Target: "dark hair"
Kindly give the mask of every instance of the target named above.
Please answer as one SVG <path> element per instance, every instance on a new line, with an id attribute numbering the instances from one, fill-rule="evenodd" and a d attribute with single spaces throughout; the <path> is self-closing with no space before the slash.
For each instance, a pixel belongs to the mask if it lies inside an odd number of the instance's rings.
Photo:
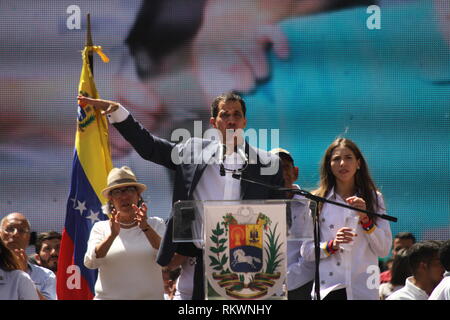
<path id="1" fill-rule="evenodd" d="M 395 239 L 408 240 L 408 239 L 412 240 L 413 244 L 416 243 L 416 239 L 414 235 L 410 232 L 401 232 L 397 234 L 396 234 L 394 238 Z"/>
<path id="2" fill-rule="evenodd" d="M 219 107 L 220 102 L 224 102 L 235 101 L 239 102 L 242 108 L 242 111 L 245 119 L 246 115 L 246 106 L 244 100 L 237 94 L 233 92 L 229 92 L 220 95 L 213 100 L 211 107 L 211 117 L 216 118 L 218 114 L 219 110 L 218 105 Z"/>
<path id="3" fill-rule="evenodd" d="M 379 2 L 375 0 L 331 0 L 327 5 L 326 9 L 323 11 L 330 11 L 342 9 L 350 7 L 359 6 L 367 6 L 371 5 L 376 4 Z"/>
<path id="4" fill-rule="evenodd" d="M 7 271 L 19 270 L 20 268 L 19 262 L 14 254 L 4 243 L 0 238 L 0 269 Z"/>
<path id="5" fill-rule="evenodd" d="M 405 285 L 406 278 L 412 275 L 411 269 L 410 267 L 407 249 L 401 249 L 393 260 L 392 268 L 391 269 L 392 275 L 390 283 L 393 285 Z"/>
<path id="6" fill-rule="evenodd" d="M 57 239 L 61 240 L 62 238 L 61 234 L 57 232 L 53 231 L 48 231 L 50 232 L 43 232 L 38 235 L 36 240 L 35 247 L 35 251 L 38 255 L 40 252 L 44 241 L 48 240 Z"/>
<path id="7" fill-rule="evenodd" d="M 369 211 L 378 212 L 377 189 L 370 175 L 368 166 L 361 152 L 355 143 L 349 139 L 343 138 L 336 138 L 326 150 L 321 162 L 320 173 L 320 179 L 319 188 L 313 192 L 317 195 L 323 197 L 336 185 L 336 179 L 331 169 L 331 157 L 335 148 L 340 147 L 345 147 L 351 150 L 354 154 L 357 160 L 360 160 L 360 169 L 355 172 L 355 185 L 359 194 L 365 201 L 367 210 Z M 376 216 L 369 215 L 372 221 L 376 222 Z M 319 213 L 323 205 L 319 204 Z"/>
<path id="8" fill-rule="evenodd" d="M 444 241 L 440 248 L 439 253 L 440 261 L 446 271 L 450 271 L 450 240 Z"/>
<path id="9" fill-rule="evenodd" d="M 177 279 L 180 275 L 181 271 L 181 267 L 178 267 L 174 269 L 169 272 L 169 279 L 173 281 L 176 281 Z"/>
<path id="10" fill-rule="evenodd" d="M 437 255 L 439 254 L 439 250 L 440 248 L 439 244 L 433 241 L 426 241 L 422 242 L 416 243 L 408 249 L 408 254 L 409 264 L 411 268 L 412 273 L 414 276 L 421 262 L 428 263 Z"/>
<path id="11" fill-rule="evenodd" d="M 294 167 L 294 161 L 292 157 L 291 155 L 290 157 L 290 155 L 283 152 L 279 152 L 278 155 L 281 158 L 279 159 L 285 160 L 292 164 Z"/>
<path id="12" fill-rule="evenodd" d="M 198 31 L 202 22 L 203 12 L 206 0 L 189 1 L 181 0 L 143 0 L 135 21 L 126 40 L 130 53 L 134 58 L 138 76 L 143 79 L 153 74 L 161 72 L 164 66 L 161 62 L 162 59 L 190 41 Z"/>

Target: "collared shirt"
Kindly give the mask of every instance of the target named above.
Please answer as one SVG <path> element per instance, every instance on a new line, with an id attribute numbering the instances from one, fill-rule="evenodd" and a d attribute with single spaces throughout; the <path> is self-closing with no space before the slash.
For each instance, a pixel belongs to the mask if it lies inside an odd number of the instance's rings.
<path id="1" fill-rule="evenodd" d="M 427 300 L 429 297 L 427 293 L 425 291 L 418 287 L 412 282 L 413 276 L 406 278 L 405 286 L 401 289 L 391 294 L 386 300 Z"/>
<path id="2" fill-rule="evenodd" d="M 32 264 L 28 264 L 28 268 L 27 272 L 31 278 L 39 292 L 46 298 L 50 300 L 57 300 L 56 289 L 56 277 L 54 273 L 49 269 Z"/>
<path id="3" fill-rule="evenodd" d="M 231 170 L 241 169 L 244 163 L 237 153 L 234 152 L 225 158 L 224 162 L 225 172 L 225 176 L 220 176 L 220 168 L 218 164 L 207 165 L 193 193 L 194 200 L 237 200 L 241 199 L 241 192 L 240 180 L 233 178 Z"/>
<path id="4" fill-rule="evenodd" d="M 367 231 L 362 228 L 361 224 L 356 225 L 356 236 L 348 250 L 341 249 L 337 252 L 331 254 L 327 249 L 328 242 L 334 239 L 338 230 L 345 226 L 345 218 L 355 214 L 349 209 L 325 203 L 320 214 L 320 234 L 321 238 L 320 249 L 320 291 L 322 300 L 331 291 L 346 288 L 348 300 L 376 300 L 380 297 L 378 293 L 379 283 L 379 276 L 378 257 L 383 257 L 389 254 L 392 241 L 392 235 L 388 221 L 378 218 L 374 227 Z M 301 254 L 307 261 L 315 261 L 314 246 L 314 240 L 309 240 L 302 243 Z M 347 204 L 333 189 L 326 196 L 325 198 Z M 378 205 L 378 214 L 385 214 L 384 202 L 381 193 L 377 193 Z"/>
<path id="5" fill-rule="evenodd" d="M 245 163 L 235 151 L 231 154 L 226 156 L 223 164 L 226 169 L 225 172 L 225 176 L 220 176 L 220 166 L 216 164 L 207 165 L 198 183 L 193 192 L 193 198 L 196 200 L 241 200 L 241 189 L 240 180 L 236 179 L 232 177 L 233 172 L 230 170 L 236 170 L 242 168 Z M 192 262 L 192 258 L 189 258 L 187 263 L 182 266 L 182 271 L 177 283 L 177 291 L 174 299 L 189 300 L 189 297 L 192 297 L 195 266 Z M 201 244 L 194 242 L 197 247 L 201 248 Z"/>
<path id="6" fill-rule="evenodd" d="M 301 239 L 308 239 L 313 238 L 313 226 L 309 208 L 308 202 L 295 201 L 289 202 L 291 215 L 291 226 L 289 230 L 289 234 L 287 244 L 287 263 L 288 267 L 287 272 L 287 287 L 289 291 L 296 289 L 314 279 L 315 266 L 313 261 L 307 261 L 301 256 L 300 251 L 301 246 L 304 240 L 298 240 Z M 292 200 L 306 200 L 302 195 L 294 195 Z M 295 185 L 295 187 L 299 189 L 299 186 Z"/>
<path id="7" fill-rule="evenodd" d="M 433 291 L 428 299 L 431 300 L 450 300 L 450 272 L 448 271 L 444 273 L 444 277 L 438 285 Z"/>

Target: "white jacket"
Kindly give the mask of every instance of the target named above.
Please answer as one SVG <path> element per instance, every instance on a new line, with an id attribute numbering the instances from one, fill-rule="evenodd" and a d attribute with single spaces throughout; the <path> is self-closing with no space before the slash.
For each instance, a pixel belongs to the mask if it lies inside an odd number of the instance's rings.
<path id="1" fill-rule="evenodd" d="M 365 231 L 359 223 L 356 228 L 357 235 L 350 250 L 341 249 L 331 255 L 326 249 L 327 243 L 335 238 L 337 231 L 345 225 L 345 218 L 352 214 L 352 210 L 330 204 L 325 203 L 320 214 L 320 235 L 321 239 L 320 246 L 320 294 L 322 300 L 329 292 L 346 287 L 348 300 L 379 300 L 378 290 L 379 286 L 379 276 L 378 257 L 383 257 L 389 254 L 392 241 L 392 235 L 389 222 L 377 217 L 375 225 L 371 230 Z M 308 261 L 315 261 L 314 246 L 314 241 L 304 241 L 301 250 L 301 255 Z M 338 202 L 346 203 L 332 188 L 325 198 Z M 377 192 L 379 209 L 377 213 L 382 214 L 386 213 L 384 202 L 381 193 Z"/>

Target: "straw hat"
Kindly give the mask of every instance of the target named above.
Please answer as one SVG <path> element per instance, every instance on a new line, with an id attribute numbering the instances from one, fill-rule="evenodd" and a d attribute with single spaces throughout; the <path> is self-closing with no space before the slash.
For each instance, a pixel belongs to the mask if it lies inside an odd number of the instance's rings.
<path id="1" fill-rule="evenodd" d="M 106 198 L 108 198 L 108 195 L 111 190 L 128 186 L 135 186 L 140 194 L 147 189 L 146 185 L 137 182 L 137 178 L 130 168 L 126 166 L 122 166 L 121 168 L 113 168 L 108 175 L 107 180 L 107 187 L 102 190 L 102 195 Z"/>

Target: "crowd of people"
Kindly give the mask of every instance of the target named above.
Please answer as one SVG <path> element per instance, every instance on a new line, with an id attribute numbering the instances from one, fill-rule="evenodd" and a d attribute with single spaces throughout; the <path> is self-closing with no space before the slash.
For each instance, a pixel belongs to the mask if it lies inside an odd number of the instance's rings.
<path id="1" fill-rule="evenodd" d="M 348 138 L 336 138 L 325 151 L 320 168 L 320 182 L 314 194 L 336 202 L 351 205 L 355 210 L 346 209 L 326 203 L 318 205 L 320 248 L 320 298 L 326 300 L 408 300 L 449 299 L 450 242 L 427 241 L 417 242 L 411 233 L 399 233 L 393 240 L 389 223 L 382 217 L 386 212 L 384 201 L 369 172 L 369 166 L 357 145 Z M 205 300 L 203 250 L 191 242 L 173 242 L 173 216 L 169 217 L 165 224 L 161 218 L 147 216 L 147 207 L 142 196 L 147 187 L 140 182 L 128 166 L 111 169 L 102 193 L 108 201 L 102 208 L 109 220 L 96 222 L 92 228 L 83 262 L 87 268 L 98 270 L 94 299 L 174 299 Z M 298 189 L 295 183 L 300 172 L 288 150 L 277 148 L 269 152 L 255 148 L 235 134 L 247 124 L 245 101 L 234 92 L 218 96 L 212 103 L 210 123 L 220 138 L 211 140 L 194 137 L 176 144 L 151 134 L 118 102 L 78 96 L 80 106 L 90 105 L 101 110 L 108 117 L 109 121 L 143 158 L 176 172 L 172 203 L 181 200 L 233 200 L 302 199 L 296 193 L 269 189 L 262 185 L 250 185 L 244 180 L 235 180 L 232 174 L 241 169 L 247 176 L 268 184 Z M 30 242 L 31 225 L 22 213 L 10 213 L 2 218 L 0 225 L 1 251 L 0 269 L 1 299 L 56 299 L 56 273 L 61 235 L 54 231 L 38 234 L 35 255 L 28 258 L 25 251 Z M 309 300 L 314 298 L 315 286 L 315 246 L 312 240 L 298 241 L 295 235 L 312 228 L 312 218 L 309 206 L 293 203 L 287 209 L 287 225 L 293 240 L 288 242 L 287 255 L 287 281 L 288 299 Z M 381 286 L 369 284 L 372 274 L 368 270 L 373 266 L 378 267 L 379 259 L 389 255 L 392 246 L 393 260 L 390 269 L 380 275 Z M 270 174 L 263 174 L 267 158 L 277 162 L 276 170 Z M 241 158 L 242 151 L 249 157 L 250 161 Z M 358 210 L 378 213 L 373 215 Z M 194 161 L 200 155 L 201 161 Z"/>

